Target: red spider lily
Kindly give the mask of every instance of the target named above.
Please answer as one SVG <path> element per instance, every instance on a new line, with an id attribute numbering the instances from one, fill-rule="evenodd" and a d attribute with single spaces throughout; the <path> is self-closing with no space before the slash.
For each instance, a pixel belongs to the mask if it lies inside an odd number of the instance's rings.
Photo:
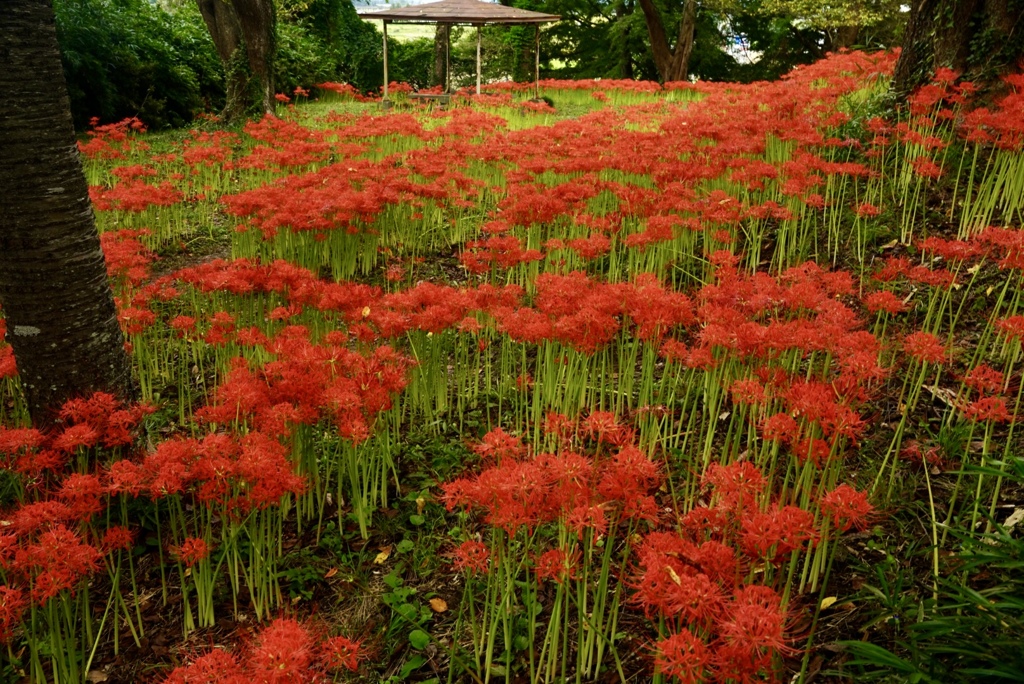
<path id="1" fill-rule="evenodd" d="M 253 684 L 254 680 L 242 667 L 234 655 L 225 650 L 215 649 L 195 659 L 191 664 L 175 668 L 168 677 L 164 680 L 164 684 Z"/>
<path id="2" fill-rule="evenodd" d="M 327 638 L 320 646 L 321 655 L 328 669 L 336 670 L 347 669 L 351 671 L 358 671 L 358 662 L 363 656 L 361 642 L 342 636 Z"/>
<path id="3" fill-rule="evenodd" d="M 588 417 L 582 420 L 579 427 L 580 433 L 599 443 L 607 443 L 615 445 L 624 445 L 632 442 L 634 433 L 632 429 L 619 423 L 614 413 L 602 411 L 593 411 Z"/>
<path id="4" fill-rule="evenodd" d="M 97 569 L 101 554 L 99 550 L 82 541 L 81 537 L 61 524 L 54 524 L 39 534 L 37 540 L 16 551 L 12 565 L 17 574 L 32 578 L 32 600 L 40 606 L 63 591 L 73 592 L 82 580 Z"/>
<path id="5" fill-rule="evenodd" d="M 206 541 L 200 538 L 188 538 L 179 546 L 172 549 L 172 554 L 180 560 L 185 566 L 190 568 L 208 557 L 210 553 L 210 549 Z"/>
<path id="6" fill-rule="evenodd" d="M 942 364 L 948 360 L 948 354 L 945 346 L 938 337 L 930 333 L 919 331 L 907 335 L 903 342 L 903 349 L 917 361 L 923 363 Z"/>
<path id="7" fill-rule="evenodd" d="M 766 681 L 773 681 L 771 674 L 772 662 L 773 658 L 771 652 L 761 652 L 750 648 L 744 643 L 740 641 L 721 641 L 714 646 L 711 658 L 711 669 L 716 680 L 736 684 L 760 684 Z"/>
<path id="8" fill-rule="evenodd" d="M 1014 416 L 1007 409 L 1005 397 L 982 397 L 961 407 L 961 411 L 966 419 L 973 422 L 984 422 L 989 421 L 997 423 L 1010 422 Z"/>
<path id="9" fill-rule="evenodd" d="M 683 684 L 699 684 L 706 681 L 706 674 L 710 661 L 710 655 L 705 643 L 685 628 L 680 631 L 656 643 L 655 667 L 657 671 L 666 676 L 676 678 Z"/>
<path id="10" fill-rule="evenodd" d="M 1003 373 L 985 364 L 980 364 L 968 371 L 964 378 L 964 383 L 969 387 L 979 393 L 997 393 L 1003 390 L 1005 382 L 1005 378 Z"/>
<path id="11" fill-rule="evenodd" d="M 989 250 L 985 245 L 977 241 L 947 240 L 935 236 L 931 236 L 919 242 L 919 246 L 922 250 L 927 251 L 949 262 L 961 262 L 975 259 L 986 255 Z"/>
<path id="12" fill-rule="evenodd" d="M 103 552 L 108 554 L 114 551 L 130 549 L 134 542 L 135 536 L 133 532 L 127 528 L 122 526 L 112 526 L 105 531 L 101 545 Z"/>
<path id="13" fill-rule="evenodd" d="M 136 404 L 126 407 L 118 400 L 108 393 L 98 392 L 87 398 L 70 400 L 63 405 L 60 416 L 64 420 L 74 424 L 53 442 L 53 446 L 67 451 L 73 451 L 80 447 L 90 447 L 100 443 L 107 447 L 116 447 L 130 444 L 134 439 L 134 431 L 143 418 L 154 411 L 154 407 L 144 404 Z"/>
<path id="14" fill-rule="evenodd" d="M 6 644 L 10 642 L 17 628 L 21 623 L 24 612 L 28 605 L 28 600 L 23 591 L 15 587 L 0 584 L 0 644 Z"/>
<path id="15" fill-rule="evenodd" d="M 164 182 L 159 185 L 150 185 L 139 179 L 120 184 L 110 189 L 93 186 L 89 188 L 90 196 L 96 208 L 103 211 L 114 209 L 132 212 L 140 212 L 152 206 L 171 206 L 181 201 L 185 197 L 170 182 Z"/>
<path id="16" fill-rule="evenodd" d="M 830 516 L 837 530 L 844 532 L 851 528 L 863 529 L 869 524 L 874 512 L 874 508 L 868 500 L 865 492 L 859 492 L 847 484 L 842 484 L 821 497 L 820 504 L 823 513 Z"/>
<path id="17" fill-rule="evenodd" d="M 485 434 L 480 442 L 472 446 L 473 453 L 480 457 L 485 464 L 494 463 L 500 464 L 506 459 L 518 459 L 526 453 L 526 447 L 518 438 L 511 435 L 501 428 L 497 428 Z"/>
<path id="18" fill-rule="evenodd" d="M 774 504 L 765 512 L 756 512 L 748 514 L 742 519 L 742 542 L 744 550 L 749 557 L 777 564 L 788 554 L 804 545 L 808 541 L 813 543 L 817 538 L 813 514 L 796 506 L 789 505 L 780 507 Z"/>
<path id="19" fill-rule="evenodd" d="M 53 440 L 52 444 L 55 449 L 68 453 L 73 453 L 81 449 L 87 449 L 97 445 L 100 439 L 100 434 L 91 426 L 87 424 L 79 424 L 68 427 L 58 436 Z"/>
<path id="20" fill-rule="evenodd" d="M 57 493 L 58 498 L 66 503 L 71 516 L 76 520 L 86 522 L 103 509 L 104 505 L 103 498 L 106 492 L 98 476 L 73 473 L 67 476 L 62 483 Z"/>
<path id="21" fill-rule="evenodd" d="M 543 428 L 546 434 L 558 436 L 562 439 L 567 439 L 574 434 L 576 430 L 574 422 L 565 415 L 555 412 L 547 412 Z"/>
<path id="22" fill-rule="evenodd" d="M 887 290 L 877 291 L 864 296 L 864 303 L 869 312 L 875 314 L 881 311 L 893 315 L 906 311 L 908 307 L 901 298 L 892 292 Z"/>
<path id="23" fill-rule="evenodd" d="M 738 461 L 725 466 L 718 463 L 712 463 L 708 468 L 703 478 L 703 484 L 712 488 L 717 498 L 718 506 L 731 511 L 740 511 L 751 505 L 756 505 L 757 500 L 764 491 L 766 480 L 756 466 L 748 461 Z"/>
<path id="24" fill-rule="evenodd" d="M 25 504 L 18 508 L 10 518 L 11 529 L 19 535 L 28 535 L 37 531 L 46 529 L 55 524 L 60 523 L 70 522 L 76 519 L 69 506 L 59 501 L 50 499 L 33 503 Z"/>
<path id="25" fill-rule="evenodd" d="M 742 404 L 756 405 L 764 401 L 766 397 L 765 387 L 758 380 L 749 378 L 734 381 L 730 388 L 730 392 L 735 403 Z"/>
<path id="26" fill-rule="evenodd" d="M 996 320 L 996 327 L 1005 335 L 1010 339 L 1019 340 L 1024 339 L 1024 315 L 1015 315 Z"/>
<path id="27" fill-rule="evenodd" d="M 558 584 L 562 584 L 568 580 L 575 580 L 577 575 L 577 568 L 580 561 L 580 554 L 578 550 L 571 554 L 566 554 L 562 549 L 551 549 L 538 556 L 535 562 L 535 570 L 538 581 L 551 580 Z"/>
<path id="28" fill-rule="evenodd" d="M 877 216 L 881 214 L 881 209 L 874 205 L 867 203 L 863 203 L 855 207 L 854 212 L 859 218 L 868 218 Z"/>
<path id="29" fill-rule="evenodd" d="M 109 231 L 101 234 L 100 239 L 106 262 L 108 275 L 112 278 L 119 278 L 132 285 L 140 285 L 149 275 L 148 265 L 155 259 L 155 254 L 143 244 L 140 238 L 150 233 L 147 229 L 127 230 Z"/>
<path id="30" fill-rule="evenodd" d="M 453 553 L 455 571 L 473 574 L 486 574 L 490 569 L 490 553 L 486 545 L 478 541 L 469 540 L 462 543 Z"/>
<path id="31" fill-rule="evenodd" d="M 795 419 L 787 413 L 778 413 L 764 420 L 762 424 L 762 433 L 764 438 L 770 440 L 777 440 L 788 444 L 795 443 L 799 437 L 799 426 Z"/>
<path id="32" fill-rule="evenodd" d="M 248 668 L 255 681 L 266 682 L 270 684 L 303 684 L 310 681 L 310 667 L 313 661 L 314 653 L 313 640 L 307 629 L 296 620 L 287 618 L 280 618 L 275 620 L 261 631 L 247 659 Z"/>
<path id="33" fill-rule="evenodd" d="M 137 496 L 144 491 L 145 487 L 146 474 L 140 466 L 128 460 L 123 459 L 112 462 L 108 468 L 105 479 L 106 479 L 108 492 L 113 495 L 123 493 L 133 497 Z"/>
<path id="34" fill-rule="evenodd" d="M 169 327 L 170 327 L 176 331 L 179 338 L 184 338 L 194 331 L 195 331 L 197 322 L 195 318 L 189 316 L 179 315 L 168 322 Z"/>
<path id="35" fill-rule="evenodd" d="M 39 448 L 45 441 L 44 435 L 39 431 L 33 428 L 8 428 L 0 425 L 0 454 L 8 459 L 12 459 L 27 451 Z"/>
<path id="36" fill-rule="evenodd" d="M 738 589 L 727 611 L 728 618 L 721 623 L 721 633 L 726 641 L 752 653 L 767 655 L 790 652 L 785 635 L 786 616 L 781 607 L 781 599 L 775 591 L 767 587 L 759 585 L 748 585 Z"/>
<path id="37" fill-rule="evenodd" d="M 590 530 L 595 537 L 602 536 L 606 533 L 608 526 L 608 520 L 602 507 L 595 505 L 579 505 L 570 509 L 566 518 L 567 527 L 575 533 L 579 539 L 583 539 L 585 531 Z"/>
<path id="38" fill-rule="evenodd" d="M 804 437 L 796 442 L 792 447 L 793 453 L 796 457 L 798 462 L 802 465 L 809 461 L 817 467 L 823 466 L 828 460 L 831 454 L 831 448 L 829 443 L 821 439 L 810 437 Z"/>

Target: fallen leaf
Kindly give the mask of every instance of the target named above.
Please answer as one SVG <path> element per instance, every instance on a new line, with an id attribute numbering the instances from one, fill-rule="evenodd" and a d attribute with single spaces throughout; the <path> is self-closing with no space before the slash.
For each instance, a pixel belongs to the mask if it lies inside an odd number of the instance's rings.
<path id="1" fill-rule="evenodd" d="M 1024 519 L 1024 508 L 1016 508 L 1013 513 L 1009 516 L 1003 524 L 1003 527 L 1008 531 L 1010 530 Z"/>
<path id="2" fill-rule="evenodd" d="M 339 570 L 335 567 L 331 567 L 324 575 L 325 579 L 328 579 L 337 575 L 338 571 Z"/>
<path id="3" fill-rule="evenodd" d="M 830 596 L 822 599 L 820 608 L 822 610 L 826 610 L 836 603 L 838 597 L 834 596 Z"/>
<path id="4" fill-rule="evenodd" d="M 442 613 L 447 611 L 448 609 L 447 603 L 441 598 L 434 598 L 429 600 L 429 605 L 432 610 L 437 613 Z"/>
<path id="5" fill-rule="evenodd" d="M 90 682 L 104 682 L 108 680 L 109 676 L 105 673 L 99 670 L 91 670 L 87 675 L 87 680 Z"/>
<path id="6" fill-rule="evenodd" d="M 374 564 L 381 565 L 385 563 L 390 556 L 391 550 L 391 546 L 385 546 L 387 547 L 382 547 L 380 551 L 377 555 L 374 560 Z"/>
<path id="7" fill-rule="evenodd" d="M 895 248 L 900 242 L 896 239 L 895 239 L 887 243 L 881 247 L 881 250 L 886 250 Z"/>

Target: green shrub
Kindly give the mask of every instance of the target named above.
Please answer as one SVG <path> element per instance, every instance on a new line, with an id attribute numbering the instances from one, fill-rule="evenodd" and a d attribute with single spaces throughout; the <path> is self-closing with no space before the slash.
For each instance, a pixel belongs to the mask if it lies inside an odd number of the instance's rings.
<path id="1" fill-rule="evenodd" d="M 196 111 L 219 107 L 224 99 L 220 64 L 210 38 L 194 4 L 184 4 L 171 12 L 145 0 L 54 0 L 58 36 L 76 127 L 83 128 L 94 115 L 107 122 L 136 115 L 152 127 L 178 126 L 187 123 Z"/>

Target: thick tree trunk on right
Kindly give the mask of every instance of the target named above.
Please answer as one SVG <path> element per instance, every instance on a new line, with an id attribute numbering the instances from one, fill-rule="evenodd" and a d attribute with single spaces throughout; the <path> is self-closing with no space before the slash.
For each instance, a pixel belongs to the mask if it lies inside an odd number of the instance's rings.
<path id="1" fill-rule="evenodd" d="M 684 0 L 678 35 L 674 46 L 669 44 L 666 28 L 660 13 L 652 0 L 639 0 L 648 30 L 654 62 L 663 82 L 680 81 L 687 79 L 689 60 L 693 50 L 697 7 L 696 0 Z"/>
<path id="2" fill-rule="evenodd" d="M 76 144 L 50 0 L 6 0 L 0 18 L 0 93 L 0 264 L 0 300 L 7 323 L 7 341 L 11 344 L 33 422 L 43 428 L 52 424 L 61 405 L 68 399 L 103 390 L 127 399 L 133 394 L 130 365 L 121 331 Z"/>
<path id="3" fill-rule="evenodd" d="M 899 100 L 905 100 L 914 89 L 927 83 L 938 68 L 943 67 L 965 72 L 984 64 L 990 74 L 1004 67 L 1012 66 L 1022 55 L 1009 48 L 1020 45 L 1019 31 L 1024 30 L 1024 11 L 1019 3 L 1010 3 L 1006 0 L 913 0 L 900 56 L 894 70 L 892 90 Z M 987 32 L 984 44 L 994 46 L 983 54 L 971 54 L 971 44 L 983 32 Z"/>

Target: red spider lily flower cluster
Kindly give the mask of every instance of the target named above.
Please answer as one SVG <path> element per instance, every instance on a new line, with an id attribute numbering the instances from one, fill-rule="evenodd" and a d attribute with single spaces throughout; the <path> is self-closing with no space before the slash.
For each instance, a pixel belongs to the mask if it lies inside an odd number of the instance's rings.
<path id="1" fill-rule="evenodd" d="M 290 618 L 278 618 L 261 629 L 246 646 L 236 652 L 217 648 L 195 658 L 189 665 L 178 667 L 164 680 L 164 684 L 313 684 L 334 681 L 329 673 L 343 670 L 356 671 L 360 660 L 364 657 L 360 642 L 342 636 L 318 637 L 319 629 Z"/>
<path id="2" fill-rule="evenodd" d="M 513 536 L 521 529 L 531 530 L 541 525 L 560 522 L 582 538 L 587 530 L 603 535 L 611 520 L 621 515 L 625 518 L 655 520 L 657 509 L 651 493 L 660 481 L 659 467 L 647 455 L 631 444 L 623 444 L 615 454 L 601 460 L 569 451 L 553 454 L 541 453 L 530 456 L 525 446 L 509 454 L 496 465 L 487 468 L 475 476 L 460 478 L 442 485 L 444 502 L 449 511 L 458 508 L 482 512 L 486 523 Z M 485 564 L 475 560 L 481 555 L 471 553 L 472 547 L 467 547 L 459 552 L 461 566 L 476 570 Z"/>
<path id="3" fill-rule="evenodd" d="M 109 210 L 113 209 L 132 212 L 140 212 L 152 206 L 167 207 L 180 202 L 185 196 L 170 183 L 166 181 L 158 185 L 148 184 L 141 180 L 134 180 L 108 189 L 97 186 L 91 186 L 89 190 L 91 200 L 98 210 Z"/>
<path id="4" fill-rule="evenodd" d="M 0 596 L 0 634 L 10 637 L 28 601 L 40 606 L 64 594 L 74 595 L 88 578 L 99 569 L 105 556 L 130 548 L 134 534 L 126 528 L 114 525 L 104 530 L 96 523 L 117 488 L 106 473 L 65 472 L 70 455 L 104 449 L 121 449 L 133 444 L 139 422 L 154 409 L 144 405 L 126 406 L 109 394 L 97 393 L 92 396 L 67 402 L 59 413 L 59 427 L 47 434 L 32 428 L 11 428 L 0 426 L 0 461 L 4 467 L 22 476 L 27 496 L 22 504 L 0 514 L 3 521 L 0 534 Z"/>
<path id="5" fill-rule="evenodd" d="M 149 149 L 147 144 L 134 138 L 134 134 L 141 134 L 146 132 L 146 125 L 136 117 L 131 117 L 115 123 L 101 125 L 98 118 L 93 118 L 90 122 L 90 129 L 87 133 L 89 137 L 89 141 L 79 141 L 78 146 L 80 152 L 89 159 L 122 159 L 132 148 L 139 149 Z"/>
<path id="6" fill-rule="evenodd" d="M 302 424 L 312 425 L 329 418 L 343 437 L 357 443 L 366 439 L 378 414 L 391 407 L 392 396 L 404 388 L 411 361 L 388 346 L 377 347 L 366 357 L 338 343 L 348 340 L 344 335 L 329 334 L 321 345 L 310 342 L 308 329 L 292 325 L 273 338 L 254 340 L 276 358 L 255 371 L 242 359 L 238 359 L 226 378 L 217 388 L 210 404 L 196 413 L 201 420 L 222 424 L 248 423 L 257 429 L 281 437 L 290 435 L 290 425 Z"/>
<path id="7" fill-rule="evenodd" d="M 0 318 L 0 380 L 17 376 L 17 368 L 13 350 L 5 341 L 7 328 L 5 319 Z"/>
<path id="8" fill-rule="evenodd" d="M 681 518 L 680 533 L 654 532 L 647 535 L 637 551 L 636 600 L 648 614 L 661 616 L 673 631 L 655 645 L 657 670 L 685 681 L 759 681 L 772 673 L 774 657 L 793 651 L 787 633 L 788 616 L 780 596 L 770 587 L 747 583 L 751 564 L 778 565 L 794 551 L 815 544 L 819 534 L 814 513 L 792 505 L 766 504 L 769 493 L 764 475 L 749 462 L 739 461 L 728 465 L 712 464 L 703 481 L 711 488 L 712 506 L 699 506 Z M 863 527 L 874 512 L 864 495 L 845 484 L 820 496 L 820 507 L 839 531 Z"/>
<path id="9" fill-rule="evenodd" d="M 0 463 L 5 467 L 32 478 L 40 478 L 44 473 L 60 471 L 70 455 L 96 447 L 113 448 L 126 446 L 134 442 L 136 430 L 144 416 L 153 412 L 154 407 L 143 404 L 125 406 L 112 395 L 100 392 L 88 398 L 69 400 L 58 414 L 61 421 L 59 428 L 45 435 L 32 428 L 8 428 L 0 425 Z"/>
<path id="10" fill-rule="evenodd" d="M 142 229 L 134 230 L 125 230 L 105 232 L 100 236 L 101 244 L 106 260 L 108 275 L 115 281 L 120 280 L 132 286 L 138 286 L 149 277 L 149 266 L 155 259 L 154 253 L 142 243 L 141 237 L 151 234 L 149 230 Z"/>

